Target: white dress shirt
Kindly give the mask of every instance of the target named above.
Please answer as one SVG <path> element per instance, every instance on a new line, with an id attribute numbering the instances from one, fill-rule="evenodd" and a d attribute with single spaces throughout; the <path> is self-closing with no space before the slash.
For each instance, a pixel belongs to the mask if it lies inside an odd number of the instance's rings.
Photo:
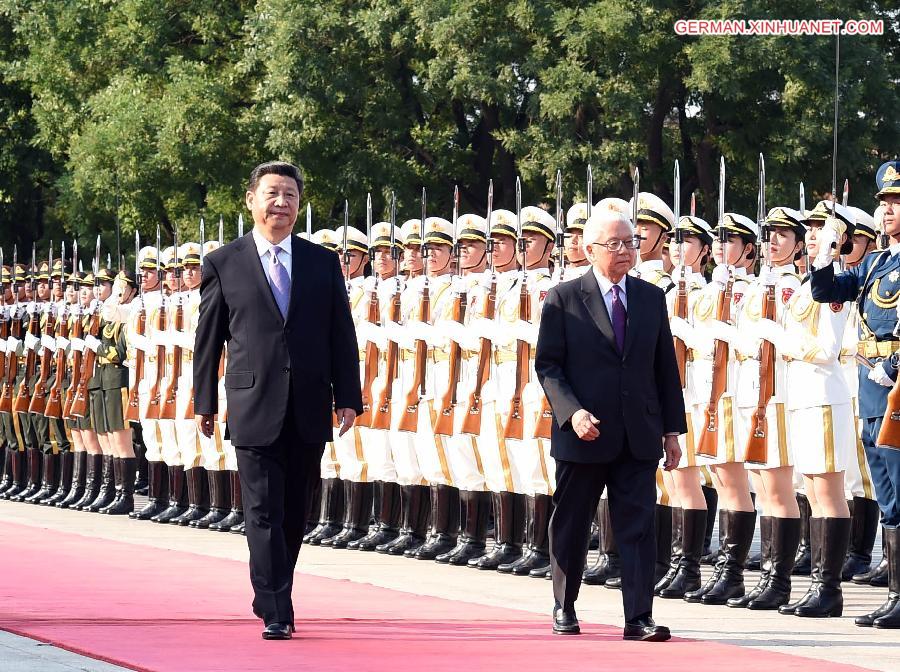
<path id="1" fill-rule="evenodd" d="M 612 287 L 615 284 L 620 288 L 619 298 L 627 312 L 626 279 L 627 276 L 623 276 L 619 283 L 614 283 L 596 270 L 596 268 L 592 268 L 593 274 L 599 285 L 604 302 L 607 310 L 608 315 L 612 320 Z"/>
<path id="2" fill-rule="evenodd" d="M 291 278 L 292 270 L 292 236 L 288 235 L 276 245 L 274 245 L 268 241 L 260 234 L 256 228 L 253 228 L 251 232 L 261 261 L 262 267 L 267 279 L 271 285 L 272 280 L 269 276 L 269 266 L 271 262 L 271 251 L 273 247 L 277 251 L 278 259 L 286 270 L 289 278 Z"/>

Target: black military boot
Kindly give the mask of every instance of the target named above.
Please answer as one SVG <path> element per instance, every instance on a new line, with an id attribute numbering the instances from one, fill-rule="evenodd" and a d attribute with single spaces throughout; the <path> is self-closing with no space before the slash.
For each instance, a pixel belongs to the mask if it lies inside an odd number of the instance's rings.
<path id="1" fill-rule="evenodd" d="M 669 557 L 669 562 L 667 570 L 663 576 L 656 583 L 654 589 L 654 594 L 659 595 L 661 591 L 669 585 L 674 578 L 679 568 L 683 550 L 683 530 L 684 510 L 679 507 L 672 508 L 671 522 L 672 526 L 671 541 L 671 546 L 663 557 Z M 659 553 L 664 549 L 658 549 Z"/>
<path id="2" fill-rule="evenodd" d="M 43 458 L 41 485 L 40 489 L 25 501 L 29 503 L 39 504 L 46 500 L 51 498 L 56 491 L 58 482 L 59 472 L 60 457 L 59 453 L 44 453 Z"/>
<path id="3" fill-rule="evenodd" d="M 373 483 L 349 482 L 349 499 L 345 500 L 346 506 L 343 528 L 339 534 L 323 541 L 321 545 L 339 549 L 347 548 L 348 543 L 361 539 L 367 535 L 373 507 Z"/>
<path id="4" fill-rule="evenodd" d="M 766 585 L 762 591 L 745 605 L 749 610 L 776 610 L 789 602 L 791 591 L 791 575 L 800 539 L 800 519 L 772 518 L 770 523 L 771 529 L 771 539 L 766 560 L 768 565 Z"/>
<path id="5" fill-rule="evenodd" d="M 590 585 L 604 585 L 609 579 L 619 579 L 621 575 L 621 568 L 620 559 L 613 532 L 609 513 L 608 500 L 600 498 L 596 516 L 600 533 L 599 555 L 596 563 L 584 571 L 582 579 L 583 583 Z"/>
<path id="6" fill-rule="evenodd" d="M 71 482 L 69 489 L 59 501 L 54 505 L 58 508 L 69 508 L 83 496 L 84 492 L 88 467 L 87 453 L 85 451 L 73 452 L 73 468 Z"/>
<path id="7" fill-rule="evenodd" d="M 91 504 L 97 497 L 100 491 L 103 465 L 103 454 L 87 454 L 87 471 L 83 496 L 68 508 L 78 510 L 83 510 Z"/>
<path id="8" fill-rule="evenodd" d="M 10 481 L 7 488 L 0 495 L 0 499 L 9 500 L 20 492 L 26 486 L 25 473 L 25 451 L 13 450 L 9 451 L 8 448 L 10 463 Z"/>
<path id="9" fill-rule="evenodd" d="M 549 521 L 553 508 L 552 497 L 548 495 L 536 495 L 527 499 L 527 508 L 528 524 L 526 529 L 529 552 L 519 561 L 498 567 L 499 572 L 506 566 L 509 573 L 519 576 L 529 576 L 534 571 L 544 570 L 549 571 L 550 564 L 549 549 Z"/>
<path id="10" fill-rule="evenodd" d="M 40 490 L 41 480 L 41 452 L 35 448 L 26 448 L 26 472 L 27 482 L 25 488 L 16 493 L 14 496 L 9 497 L 10 501 L 23 502 Z"/>
<path id="11" fill-rule="evenodd" d="M 818 618 L 842 616 L 843 598 L 841 587 L 841 571 L 849 543 L 851 522 L 849 518 L 822 518 L 811 538 L 811 544 L 818 549 L 811 552 L 817 559 L 811 574 L 814 578 L 813 593 L 808 600 L 794 608 L 794 616 Z"/>
<path id="12" fill-rule="evenodd" d="M 334 539 L 338 537 L 346 530 L 347 518 L 350 512 L 352 493 L 352 481 L 346 480 L 341 480 L 343 501 L 342 516 L 337 525 L 337 532 L 331 536 L 322 538 L 319 543 L 324 546 L 330 546 Z"/>
<path id="13" fill-rule="evenodd" d="M 726 604 L 728 599 L 742 596 L 745 592 L 743 574 L 755 527 L 756 512 L 724 511 L 725 533 L 722 549 L 722 553 L 712 577 L 699 591 L 688 592 L 685 597 L 685 601 L 707 604 Z"/>
<path id="14" fill-rule="evenodd" d="M 401 502 L 400 487 L 396 482 L 380 481 L 375 484 L 376 491 L 381 495 L 377 498 L 376 517 L 376 523 L 367 536 L 355 542 L 348 543 L 348 548 L 369 552 L 375 551 L 378 546 L 389 543 L 399 536 L 399 531 L 401 512 Z"/>
<path id="15" fill-rule="evenodd" d="M 319 524 L 308 534 L 304 536 L 303 542 L 312 545 L 320 545 L 323 540 L 333 537 L 341 532 L 345 505 L 345 484 L 341 479 L 333 478 L 331 479 L 323 479 L 321 484 Z"/>
<path id="16" fill-rule="evenodd" d="M 717 519 L 718 501 L 718 494 L 714 487 L 703 485 L 701 487 L 706 504 L 706 509 L 708 513 L 704 538 L 703 549 L 701 557 L 701 564 L 714 564 L 714 557 L 717 552 L 711 548 L 712 539 L 715 523 Z"/>
<path id="17" fill-rule="evenodd" d="M 472 558 L 479 558 L 486 554 L 486 541 L 488 518 L 490 514 L 491 502 L 491 493 L 480 491 L 460 491 L 462 526 L 462 534 L 459 535 L 457 545 L 448 552 L 437 556 L 434 561 L 443 564 L 448 564 L 456 566 L 465 566 Z"/>
<path id="18" fill-rule="evenodd" d="M 199 519 L 190 521 L 188 525 L 193 528 L 200 529 L 208 529 L 212 524 L 217 523 L 225 519 L 229 512 L 229 472 L 221 470 L 217 471 L 207 470 L 209 494 L 209 509 L 206 515 Z"/>
<path id="19" fill-rule="evenodd" d="M 207 482 L 206 470 L 200 466 L 185 470 L 185 477 L 188 500 L 188 509 L 169 523 L 187 527 L 192 521 L 198 521 L 207 515 L 209 508 L 208 494 L 206 486 Z"/>
<path id="20" fill-rule="evenodd" d="M 122 483 L 122 489 L 120 495 L 113 504 L 102 511 L 104 513 L 108 515 L 123 515 L 130 514 L 134 509 L 134 495 L 136 483 L 136 479 L 135 475 L 137 467 L 137 458 L 119 458 Z"/>
<path id="21" fill-rule="evenodd" d="M 742 596 L 729 599 L 726 605 L 733 608 L 745 608 L 753 600 L 760 596 L 766 588 L 769 582 L 770 576 L 773 541 L 773 516 L 759 516 L 760 540 L 760 576 L 756 586 Z"/>
<path id="22" fill-rule="evenodd" d="M 63 500 L 70 490 L 73 478 L 75 455 L 70 449 L 59 454 L 59 477 L 55 491 L 47 498 L 39 502 L 43 506 L 54 506 Z"/>
<path id="23" fill-rule="evenodd" d="M 392 542 L 376 547 L 377 552 L 400 556 L 416 549 L 425 543 L 431 506 L 430 489 L 426 486 L 401 486 L 401 498 L 403 513 L 403 525 L 399 536 Z"/>
<path id="24" fill-rule="evenodd" d="M 149 461 L 148 466 L 148 503 L 140 510 L 129 513 L 130 518 L 138 520 L 149 520 L 165 511 L 168 506 L 168 478 L 166 465 L 160 461 Z"/>
<path id="25" fill-rule="evenodd" d="M 428 541 L 416 550 L 412 557 L 421 560 L 435 560 L 437 556 L 442 555 L 454 549 L 458 538 L 460 519 L 460 489 L 447 485 L 437 485 L 432 487 L 432 532 Z"/>
<path id="26" fill-rule="evenodd" d="M 168 507 L 158 514 L 149 519 L 154 522 L 165 524 L 182 515 L 187 509 L 187 494 L 185 484 L 185 471 L 183 466 L 167 466 L 169 492 Z"/>
<path id="27" fill-rule="evenodd" d="M 136 460 L 136 480 L 134 486 L 134 493 L 142 495 L 149 495 L 149 463 L 146 457 L 146 445 L 144 444 L 142 428 L 139 422 L 131 422 L 130 426 L 132 430 L 132 445 Z"/>
<path id="28" fill-rule="evenodd" d="M 801 528 L 801 540 L 798 549 L 793 571 L 793 575 L 809 576 L 811 572 L 811 558 L 810 549 L 811 545 L 810 538 L 811 533 L 810 528 L 811 508 L 808 500 L 805 495 L 798 493 L 796 496 L 800 512 Z"/>
<path id="29" fill-rule="evenodd" d="M 114 460 L 112 456 L 108 455 L 102 455 L 102 469 L 99 489 L 96 497 L 91 503 L 81 508 L 81 510 L 96 513 L 113 502 L 116 494 L 114 479 Z"/>
<path id="30" fill-rule="evenodd" d="M 681 514 L 681 545 L 679 561 L 674 575 L 667 585 L 661 588 L 657 593 L 660 597 L 668 599 L 683 599 L 686 593 L 700 588 L 700 563 L 707 526 L 706 521 L 711 513 L 704 510 L 685 509 Z"/>
<path id="31" fill-rule="evenodd" d="M 513 562 L 521 556 L 525 529 L 525 495 L 508 492 L 495 493 L 494 502 L 496 538 L 491 552 L 479 558 L 474 558 L 468 562 L 467 566 L 483 570 L 496 570 L 501 564 Z"/>
<path id="32" fill-rule="evenodd" d="M 3 499 L 3 493 L 10 488 L 13 482 L 13 478 L 12 457 L 14 449 L 7 445 L 3 449 L 2 478 L 0 478 L 0 499 Z"/>
<path id="33" fill-rule="evenodd" d="M 878 565 L 861 574 L 857 574 L 852 577 L 852 582 L 861 585 L 870 585 L 878 587 L 886 586 L 888 581 L 887 535 L 884 526 L 882 526 L 882 558 Z"/>
<path id="34" fill-rule="evenodd" d="M 892 528 L 883 528 L 883 534 L 887 537 L 885 554 L 888 558 L 889 587 L 888 600 L 874 612 L 856 619 L 856 624 L 864 626 L 869 625 L 882 629 L 900 629 L 900 528 L 894 527 Z"/>
<path id="35" fill-rule="evenodd" d="M 97 511 L 102 514 L 106 514 L 109 509 L 117 504 L 123 495 L 124 491 L 123 486 L 123 476 L 121 458 L 113 457 L 113 477 L 115 493 L 113 500 L 108 504 Z"/>
<path id="36" fill-rule="evenodd" d="M 208 529 L 212 531 L 221 532 L 228 532 L 231 527 L 244 523 L 241 486 L 239 472 L 235 471 L 227 471 L 230 481 L 231 509 L 227 516 L 217 523 L 211 523 Z"/>
<path id="37" fill-rule="evenodd" d="M 880 515 L 879 507 L 876 501 L 862 497 L 855 497 L 848 502 L 851 514 L 851 532 L 848 556 L 844 563 L 842 570 L 842 581 L 849 581 L 856 575 L 863 574 L 871 569 L 872 553 L 877 532 Z"/>

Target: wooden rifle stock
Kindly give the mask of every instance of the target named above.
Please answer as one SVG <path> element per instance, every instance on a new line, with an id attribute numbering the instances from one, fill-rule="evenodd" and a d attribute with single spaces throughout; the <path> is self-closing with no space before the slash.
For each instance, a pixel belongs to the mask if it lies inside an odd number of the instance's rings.
<path id="1" fill-rule="evenodd" d="M 490 363 L 493 347 L 492 342 L 486 338 L 481 338 L 478 366 L 474 388 L 469 396 L 466 413 L 461 426 L 462 433 L 473 435 L 480 435 L 482 418 L 482 392 L 488 378 L 490 369 Z M 496 293 L 497 287 L 496 276 L 492 274 L 491 282 L 485 302 L 484 319 L 494 321 L 496 309 Z"/>
<path id="2" fill-rule="evenodd" d="M 767 340 L 763 340 L 760 347 L 760 371 L 759 398 L 756 410 L 751 419 L 750 433 L 747 442 L 744 460 L 752 464 L 766 464 L 768 456 L 768 438 L 769 434 L 766 413 L 769 402 L 774 394 L 775 374 L 775 349 L 773 344 Z M 775 287 L 771 286 L 766 289 L 764 300 L 763 319 L 776 320 Z"/>
<path id="3" fill-rule="evenodd" d="M 139 386 L 144 376 L 145 352 L 140 349 L 135 349 L 135 377 L 133 385 L 129 391 L 128 402 L 125 415 L 126 419 L 130 422 L 137 422 L 140 418 L 140 409 Z M 141 307 L 138 313 L 135 331 L 137 335 L 142 336 L 146 333 L 146 315 L 144 302 L 141 300 Z"/>
<path id="4" fill-rule="evenodd" d="M 425 396 L 427 356 L 427 342 L 418 339 L 415 344 L 416 351 L 415 360 L 415 370 L 413 384 L 406 396 L 404 413 L 399 422 L 398 430 L 408 432 L 415 432 L 418 425 L 420 400 Z M 430 295 L 427 282 L 423 287 L 420 305 L 420 322 L 427 323 L 430 319 Z"/>
<path id="5" fill-rule="evenodd" d="M 71 409 L 75 396 L 78 383 L 80 380 L 82 364 L 82 353 L 74 350 L 71 351 L 72 359 L 71 374 L 70 383 L 63 399 L 62 408 L 62 417 L 66 419 L 74 419 Z M 75 321 L 71 333 L 72 338 L 83 338 L 83 328 L 82 315 L 79 311 L 75 316 Z"/>
<path id="6" fill-rule="evenodd" d="M 56 370 L 54 380 L 47 394 L 47 399 L 44 411 L 44 416 L 55 418 L 62 418 L 62 393 L 66 370 L 66 352 L 64 348 L 58 348 L 55 354 L 55 362 Z M 68 315 L 61 315 L 57 323 L 57 328 L 60 337 L 67 339 L 69 335 Z"/>
<path id="7" fill-rule="evenodd" d="M 363 412 L 356 420 L 356 426 L 371 427 L 373 419 L 372 406 L 372 386 L 378 373 L 379 351 L 377 345 L 371 341 L 367 341 L 365 349 L 365 360 L 362 390 L 362 402 Z M 377 289 L 374 285 L 368 300 L 367 321 L 372 324 L 378 324 L 380 312 Z"/>
<path id="8" fill-rule="evenodd" d="M 714 345 L 713 366 L 713 375 L 710 396 L 705 413 L 705 422 L 696 451 L 697 455 L 712 458 L 716 457 L 718 449 L 718 408 L 719 402 L 727 389 L 727 374 L 729 354 L 729 347 L 726 341 L 716 340 Z M 719 292 L 716 319 L 721 322 L 728 323 L 731 318 L 731 306 L 733 290 L 733 281 L 730 276 L 723 290 Z"/>
<path id="9" fill-rule="evenodd" d="M 886 410 L 876 443 L 877 447 L 885 447 L 900 450 L 900 376 L 898 376 L 898 380 L 891 389 L 888 395 L 887 400 Z"/>
<path id="10" fill-rule="evenodd" d="M 178 385 L 181 374 L 182 358 L 182 348 L 176 344 L 173 348 L 173 364 L 169 372 L 168 383 L 159 410 L 159 419 L 168 420 L 172 420 L 176 419 L 177 391 Z M 179 299 L 174 312 L 174 329 L 179 332 L 183 331 L 184 327 L 184 315 L 182 303 Z"/>
<path id="11" fill-rule="evenodd" d="M 393 400 L 393 383 L 397 376 L 398 370 L 399 348 L 398 343 L 389 340 L 386 365 L 386 378 L 384 388 L 381 392 L 379 400 L 372 413 L 371 428 L 385 430 L 390 429 L 392 412 L 391 408 Z M 390 320 L 395 323 L 399 323 L 401 308 L 401 296 L 398 285 L 391 301 L 391 307 Z"/>
<path id="12" fill-rule="evenodd" d="M 503 438 L 508 439 L 522 440 L 524 436 L 523 391 L 529 380 L 529 374 L 531 346 L 528 342 L 517 339 L 516 376 L 514 393 L 510 402 L 509 411 L 503 429 Z M 519 316 L 522 321 L 530 322 L 530 303 L 525 276 L 523 272 L 519 301 Z"/>
<path id="13" fill-rule="evenodd" d="M 448 387 L 441 400 L 440 409 L 435 422 L 434 432 L 438 435 L 448 436 L 453 435 L 455 415 L 455 407 L 458 402 L 457 396 L 462 360 L 462 348 L 459 343 L 451 340 L 450 345 L 449 372 L 449 382 Z M 465 292 L 461 292 L 455 297 L 453 309 L 453 320 L 461 324 L 464 322 L 467 305 L 467 297 Z"/>
<path id="14" fill-rule="evenodd" d="M 164 373 L 165 362 L 165 350 L 164 345 L 160 344 L 156 346 L 156 373 L 155 378 L 149 392 L 149 401 L 147 413 L 147 418 L 152 419 L 159 419 L 162 403 L 161 384 Z M 165 297 L 162 297 L 157 318 L 157 322 L 156 329 L 161 332 L 165 331 L 167 327 L 167 321 L 165 309 Z"/>
<path id="15" fill-rule="evenodd" d="M 28 413 L 44 414 L 46 406 L 47 388 L 53 356 L 49 349 L 44 348 L 40 361 L 40 375 L 33 391 L 31 401 L 28 408 Z M 52 312 L 48 312 L 43 335 L 50 337 L 54 337 L 55 325 L 55 321 L 52 315 Z"/>
<path id="16" fill-rule="evenodd" d="M 36 365 L 36 348 L 25 348 L 25 373 L 16 393 L 13 404 L 13 411 L 16 413 L 23 413 L 27 412 L 31 400 L 30 381 L 34 376 Z M 40 328 L 40 313 L 36 308 L 30 318 L 27 333 L 35 337 L 39 334 Z"/>
<path id="17" fill-rule="evenodd" d="M 88 416 L 88 409 L 89 395 L 88 384 L 95 371 L 96 361 L 96 353 L 91 349 L 86 347 L 83 354 L 80 374 L 76 387 L 74 379 L 75 393 L 69 411 L 72 416 L 82 418 Z M 88 334 L 96 338 L 99 334 L 100 322 L 99 305 L 96 312 L 90 318 Z"/>
<path id="18" fill-rule="evenodd" d="M 8 378 L 8 369 L 7 368 L 9 359 L 15 359 L 15 354 L 13 353 L 12 357 L 8 357 L 6 352 L 0 352 L 0 412 L 11 412 L 11 392 L 7 400 L 7 389 L 6 382 Z M 10 333 L 10 325 L 13 319 L 4 317 L 0 323 L 0 340 L 6 341 Z"/>

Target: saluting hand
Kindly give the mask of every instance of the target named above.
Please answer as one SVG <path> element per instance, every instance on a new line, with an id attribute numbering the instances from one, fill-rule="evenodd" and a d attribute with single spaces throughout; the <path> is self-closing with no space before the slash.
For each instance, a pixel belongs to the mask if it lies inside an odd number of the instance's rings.
<path id="1" fill-rule="evenodd" d="M 599 437 L 599 429 L 595 426 L 599 424 L 599 420 L 588 411 L 584 409 L 579 409 L 572 417 L 572 426 L 577 435 L 581 440 L 588 441 L 592 441 Z"/>

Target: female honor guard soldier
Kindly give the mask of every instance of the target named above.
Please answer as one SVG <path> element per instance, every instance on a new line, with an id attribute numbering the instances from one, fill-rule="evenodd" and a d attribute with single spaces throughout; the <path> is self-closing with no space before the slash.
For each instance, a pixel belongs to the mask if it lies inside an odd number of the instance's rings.
<path id="1" fill-rule="evenodd" d="M 84 497 L 91 461 L 79 434 L 72 430 L 72 419 L 64 419 L 61 411 L 56 419 L 62 423 L 64 430 L 70 438 L 74 459 L 73 477 L 70 489 L 64 498 L 56 504 L 57 508 L 72 508 Z M 65 311 L 59 311 L 61 321 L 63 315 L 66 322 L 65 333 L 71 336 L 73 327 L 80 312 L 79 297 L 79 275 L 74 272 L 67 276 L 64 286 Z M 61 398 L 64 402 L 71 380 L 71 355 L 68 338 L 63 336 L 62 325 L 59 326 L 55 341 L 55 348 L 62 362 L 63 372 L 61 391 Z"/>
<path id="2" fill-rule="evenodd" d="M 86 344 L 92 348 L 96 347 L 100 384 L 99 401 L 92 396 L 92 413 L 95 418 L 103 417 L 101 423 L 106 432 L 105 439 L 114 456 L 115 499 L 107 506 L 100 509 L 100 513 L 112 515 L 125 515 L 134 511 L 134 498 L 136 463 L 132 441 L 132 431 L 125 417 L 127 407 L 129 374 L 125 363 L 127 356 L 124 321 L 119 319 L 117 308 L 128 305 L 135 295 L 136 283 L 133 273 L 122 271 L 115 277 L 111 295 L 104 304 L 103 313 L 104 319 L 98 344 L 91 340 Z"/>
<path id="3" fill-rule="evenodd" d="M 728 344 L 728 358 L 725 370 L 725 388 L 719 399 L 709 398 L 708 405 L 713 405 L 717 430 L 696 437 L 702 460 L 710 465 L 715 486 L 721 506 L 719 513 L 720 555 L 716 561 L 716 568 L 710 580 L 698 589 L 686 593 L 684 599 L 689 602 L 701 602 L 704 596 L 716 586 L 725 572 L 742 577 L 744 559 L 734 553 L 749 546 L 754 531 L 756 514 L 744 465 L 744 445 L 740 440 L 736 425 L 735 397 L 738 387 L 739 362 L 734 345 L 737 339 L 737 331 L 733 325 L 719 320 L 716 311 L 694 313 L 694 328 L 700 337 L 708 340 L 703 350 L 712 358 L 716 340 Z M 747 217 L 736 213 L 725 213 L 713 243 L 713 256 L 717 263 L 711 283 L 702 291 L 710 296 L 697 302 L 702 305 L 707 300 L 717 305 L 726 298 L 725 290 L 730 284 L 732 301 L 728 309 L 732 323 L 741 311 L 750 286 L 747 270 L 756 259 L 757 224 Z M 719 590 L 711 599 L 723 604 Z M 719 235 L 726 235 L 725 245 L 719 244 Z M 722 371 L 713 371 L 717 375 L 723 375 Z M 708 449 L 700 448 L 708 443 Z M 705 414 L 703 426 L 707 424 Z"/>
<path id="4" fill-rule="evenodd" d="M 850 529 L 849 512 L 844 493 L 844 474 L 855 444 L 856 428 L 850 392 L 842 371 L 839 357 L 849 309 L 842 303 L 824 304 L 813 302 L 809 283 L 805 282 L 789 301 L 783 314 L 782 325 L 761 319 L 759 325 L 767 338 L 787 362 L 786 374 L 788 435 L 796 471 L 803 475 L 805 488 L 812 510 L 810 522 L 813 581 L 807 594 L 797 604 L 787 605 L 790 594 L 790 572 L 799 537 L 799 520 L 774 518 L 767 558 L 763 557 L 764 573 L 768 564 L 768 582 L 761 594 L 748 604 L 749 608 L 770 609 L 780 606 L 779 613 L 810 617 L 840 616 L 842 611 L 841 572 L 847 549 Z M 819 236 L 824 220 L 807 219 L 806 245 L 810 256 L 831 256 L 833 251 L 820 249 Z M 850 252 L 854 218 L 847 209 L 835 204 L 833 209 L 847 232 L 838 242 L 835 252 Z"/>
<path id="5" fill-rule="evenodd" d="M 700 565 L 707 520 L 707 505 L 701 486 L 702 476 L 696 453 L 696 439 L 703 429 L 704 411 L 709 400 L 712 377 L 711 343 L 698 337 L 693 327 L 693 317 L 701 312 L 701 319 L 708 319 L 716 307 L 712 294 L 703 291 L 706 281 L 702 273 L 711 254 L 712 232 L 707 222 L 697 217 L 683 216 L 675 227 L 675 241 L 669 246 L 675 267 L 674 281 L 677 287 L 667 295 L 673 336 L 682 341 L 686 349 L 684 391 L 688 432 L 678 437 L 683 451 L 678 467 L 670 473 L 674 487 L 673 539 L 669 570 L 654 588 L 659 597 L 682 599 L 686 593 L 700 588 Z M 678 301 L 684 301 L 685 319 L 677 315 L 675 308 Z"/>

